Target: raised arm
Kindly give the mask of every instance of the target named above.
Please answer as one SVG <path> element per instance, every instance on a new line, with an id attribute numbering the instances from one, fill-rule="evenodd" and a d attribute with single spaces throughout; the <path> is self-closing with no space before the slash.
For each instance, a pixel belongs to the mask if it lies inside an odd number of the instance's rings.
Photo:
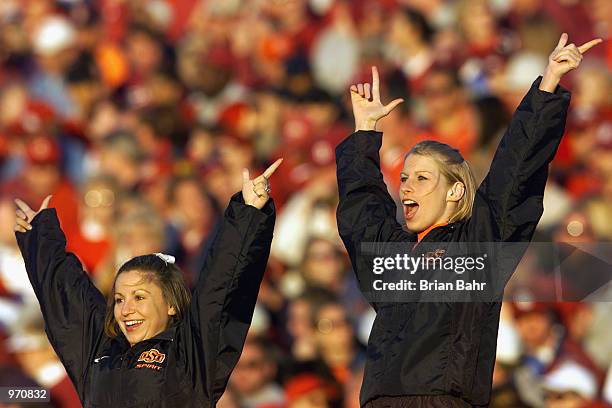
<path id="1" fill-rule="evenodd" d="M 201 271 L 193 296 L 189 314 L 189 327 L 180 327 L 185 331 L 186 337 L 192 339 L 196 349 L 187 346 L 188 360 L 192 362 L 196 381 L 204 386 L 205 398 L 212 408 L 223 393 L 230 375 L 240 356 L 251 321 L 258 293 L 269 255 L 275 220 L 275 210 L 273 202 L 269 198 L 269 186 L 268 179 L 280 164 L 282 160 L 278 160 L 260 176 L 251 181 L 246 170 L 243 175 L 243 191 L 234 195 L 231 199 Z"/>
<path id="2" fill-rule="evenodd" d="M 382 142 L 382 133 L 376 131 L 376 123 L 402 102 L 402 99 L 397 99 L 384 106 L 380 100 L 378 69 L 372 67 L 373 84 L 351 85 L 351 97 L 355 121 L 356 132 L 345 139 L 336 149 L 337 178 L 339 193 L 339 204 L 337 214 L 338 229 L 350 257 L 362 290 L 371 290 L 370 282 L 372 278 L 371 266 L 360 254 L 361 243 L 372 242 L 411 241 L 417 238 L 404 231 L 396 219 L 396 205 L 389 194 L 381 173 L 379 152 Z"/>
<path id="3" fill-rule="evenodd" d="M 83 377 L 87 368 L 93 357 L 95 344 L 102 335 L 106 304 L 103 296 L 83 270 L 82 265 L 74 254 L 65 252 L 66 239 L 60 227 L 55 209 L 48 209 L 50 196 L 45 199 L 39 211 L 35 212 L 23 201 L 17 200 L 16 223 L 15 228 L 17 241 L 23 257 L 29 278 L 39 302 L 45 323 L 45 330 L 50 341 L 76 387 L 81 399 L 83 398 Z"/>
<path id="4" fill-rule="evenodd" d="M 570 100 L 570 93 L 558 85 L 561 77 L 566 73 L 578 67 L 582 59 L 582 54 L 602 40 L 597 39 L 578 47 L 573 44 L 567 45 L 567 34 L 563 34 L 549 58 L 549 62 L 543 78 L 538 78 L 517 108 L 507 129 L 497 149 L 488 174 L 477 191 L 472 217 L 468 223 L 469 236 L 466 240 L 481 241 L 525 242 L 530 240 L 543 211 L 543 199 L 544 189 L 548 175 L 548 166 L 553 159 L 563 134 Z"/>

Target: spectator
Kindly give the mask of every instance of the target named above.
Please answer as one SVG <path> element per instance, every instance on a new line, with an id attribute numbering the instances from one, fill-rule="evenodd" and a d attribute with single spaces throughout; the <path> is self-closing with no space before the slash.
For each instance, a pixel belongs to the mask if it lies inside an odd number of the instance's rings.
<path id="1" fill-rule="evenodd" d="M 22 309 L 17 323 L 12 327 L 11 335 L 8 341 L 8 350 L 13 353 L 24 373 L 41 386 L 49 390 L 54 404 L 59 408 L 77 408 L 81 406 L 78 395 L 63 366 L 50 344 L 45 335 L 42 315 L 36 303 L 30 303 Z"/>
<path id="2" fill-rule="evenodd" d="M 131 191 L 135 191 L 143 178 L 142 165 L 145 158 L 144 153 L 136 138 L 131 132 L 121 131 L 116 131 L 105 137 L 102 143 L 100 154 L 99 169 L 99 173 L 114 177 L 118 182 L 121 188 Z"/>
<path id="3" fill-rule="evenodd" d="M 543 302 L 516 302 L 514 306 L 514 316 L 518 332 L 524 347 L 523 364 L 531 369 L 535 376 L 545 375 L 553 370 L 566 360 L 571 360 L 583 366 L 591 372 L 598 382 L 603 381 L 603 375 L 597 366 L 588 356 L 577 342 L 567 335 L 559 320 L 558 313 L 554 308 L 554 304 Z"/>
<path id="4" fill-rule="evenodd" d="M 115 207 L 121 196 L 121 192 L 116 182 L 112 177 L 104 176 L 97 176 L 89 179 L 83 187 L 79 204 L 79 221 L 77 229 L 71 234 L 67 246 L 68 250 L 79 254 L 86 270 L 92 273 L 96 271 L 102 260 L 108 256 L 113 244 L 112 233 L 115 221 Z"/>
<path id="5" fill-rule="evenodd" d="M 197 265 L 201 265 L 206 246 L 207 239 L 210 238 L 219 215 L 216 205 L 198 178 L 191 176 L 178 177 L 171 181 L 168 192 L 168 218 L 178 235 L 179 248 L 173 253 L 177 253 L 184 272 L 189 275 L 185 280 L 192 286 L 199 272 Z"/>
<path id="6" fill-rule="evenodd" d="M 596 407 L 597 390 L 598 388 L 596 378 L 589 371 L 572 361 L 563 363 L 544 377 L 544 384 L 546 408 L 577 408 Z"/>
<path id="7" fill-rule="evenodd" d="M 70 234 L 76 229 L 78 209 L 77 193 L 71 183 L 64 175 L 60 166 L 61 150 L 57 138 L 44 134 L 27 136 L 25 151 L 26 160 L 22 173 L 4 186 L 5 190 L 13 195 L 22 197 L 29 202 L 36 202 L 50 194 L 54 196 L 59 218 L 63 228 Z M 26 182 L 17 182 L 22 179 Z"/>
<path id="8" fill-rule="evenodd" d="M 285 389 L 288 401 L 287 406 L 290 408 L 330 408 L 340 406 L 338 402 L 338 390 L 329 382 L 313 373 L 302 373 L 288 380 L 285 385 Z"/>
<path id="9" fill-rule="evenodd" d="M 477 114 L 468 97 L 457 74 L 450 69 L 436 67 L 427 75 L 422 90 L 425 120 L 427 131 L 415 137 L 414 143 L 428 139 L 435 140 L 445 143 L 452 143 L 461 153 L 464 157 L 469 158 L 478 144 Z"/>
<path id="10" fill-rule="evenodd" d="M 78 56 L 77 39 L 77 33 L 73 24 L 70 20 L 58 15 L 50 15 L 42 18 L 35 27 L 32 36 L 32 46 L 35 56 L 37 67 L 29 81 L 29 87 L 32 94 L 38 99 L 50 104 L 59 115 L 66 119 L 78 117 L 82 114 L 72 98 L 68 89 L 66 77 L 69 68 L 76 60 Z"/>
<path id="11" fill-rule="evenodd" d="M 312 316 L 315 332 L 315 342 L 320 358 L 332 372 L 337 382 L 343 385 L 347 383 L 352 372 L 364 361 L 365 357 L 364 353 L 356 342 L 355 336 L 355 332 L 349 319 L 347 312 L 337 300 L 330 299 L 322 303 L 315 305 Z"/>
<path id="12" fill-rule="evenodd" d="M 388 58 L 396 64 L 402 70 L 408 81 L 407 86 L 412 90 L 421 90 L 423 80 L 427 77 L 430 69 L 434 63 L 435 58 L 431 48 L 431 43 L 433 35 L 433 31 L 429 23 L 421 13 L 407 7 L 403 7 L 392 15 L 391 23 L 388 27 L 387 39 L 388 45 Z"/>
<path id="13" fill-rule="evenodd" d="M 283 407 L 285 402 L 284 392 L 282 388 L 274 381 L 277 374 L 277 364 L 274 353 L 269 344 L 263 338 L 251 338 L 245 344 L 240 359 L 231 376 L 229 383 L 239 402 L 240 406 L 245 408 L 278 407 Z"/>
<path id="14" fill-rule="evenodd" d="M 118 213 L 122 216 L 117 220 L 114 235 L 114 247 L 107 257 L 100 263 L 99 268 L 95 271 L 96 285 L 104 295 L 112 289 L 115 271 L 126 261 L 136 256 L 161 252 L 164 248 L 164 223 L 160 216 L 150 207 L 138 201 L 132 202 L 125 198 L 118 206 Z"/>

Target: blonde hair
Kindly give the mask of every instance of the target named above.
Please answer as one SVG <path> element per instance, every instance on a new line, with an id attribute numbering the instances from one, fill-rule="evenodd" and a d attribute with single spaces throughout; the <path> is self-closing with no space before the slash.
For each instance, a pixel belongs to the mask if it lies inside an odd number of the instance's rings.
<path id="1" fill-rule="evenodd" d="M 464 185 L 464 195 L 458 202 L 457 210 L 449 220 L 449 223 L 465 220 L 471 217 L 476 190 L 476 182 L 473 174 L 468 162 L 466 161 L 458 150 L 446 144 L 436 141 L 429 140 L 418 143 L 405 155 L 416 154 L 431 157 L 437 164 L 441 173 L 444 175 L 451 185 L 458 181 Z"/>

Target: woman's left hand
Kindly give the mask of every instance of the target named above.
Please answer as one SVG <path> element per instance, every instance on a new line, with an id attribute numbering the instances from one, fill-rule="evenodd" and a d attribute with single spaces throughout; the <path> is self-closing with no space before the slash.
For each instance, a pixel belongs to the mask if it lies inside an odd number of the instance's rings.
<path id="1" fill-rule="evenodd" d="M 596 45 L 602 42 L 602 39 L 594 39 L 578 47 L 572 43 L 567 46 L 568 35 L 563 32 L 556 47 L 550 55 L 545 73 L 539 89 L 549 92 L 554 92 L 558 83 L 562 76 L 579 66 L 583 58 L 583 54 Z"/>
<path id="2" fill-rule="evenodd" d="M 269 167 L 265 170 L 263 174 L 251 180 L 249 174 L 249 169 L 243 169 L 243 182 L 242 191 L 244 202 L 259 209 L 263 208 L 263 207 L 269 199 L 270 188 L 269 179 L 283 161 L 282 157 L 276 161 Z"/>
<path id="3" fill-rule="evenodd" d="M 52 196 L 48 195 L 43 201 L 38 211 L 32 210 L 25 202 L 20 199 L 15 199 L 15 204 L 17 205 L 15 223 L 14 227 L 14 231 L 24 233 L 33 228 L 31 224 L 33 220 L 42 210 L 47 209 Z"/>

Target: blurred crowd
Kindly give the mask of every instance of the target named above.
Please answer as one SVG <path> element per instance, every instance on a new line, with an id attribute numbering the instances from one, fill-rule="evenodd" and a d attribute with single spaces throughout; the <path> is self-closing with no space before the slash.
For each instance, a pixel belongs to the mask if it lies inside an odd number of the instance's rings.
<path id="1" fill-rule="evenodd" d="M 599 36 L 605 42 L 588 53 L 580 68 L 561 82 L 573 92 L 566 133 L 551 169 L 537 241 L 608 244 L 612 237 L 612 6 L 611 0 L 4 0 L 0 2 L 0 386 L 37 385 L 51 389 L 52 407 L 80 407 L 75 392 L 44 334 L 44 324 L 13 235 L 15 196 L 36 209 L 49 193 L 68 239 L 68 250 L 76 253 L 100 291 L 108 294 L 118 267 L 133 256 L 160 251 L 175 255 L 190 286 L 195 282 L 218 221 L 231 195 L 241 189 L 241 170 L 245 167 L 258 174 L 280 156 L 285 160 L 270 182 L 278 215 L 272 253 L 245 348 L 219 408 L 294 408 L 357 407 L 367 340 L 375 314 L 359 292 L 336 227 L 337 191 L 333 148 L 354 129 L 348 96 L 349 84 L 369 81 L 372 64 L 380 69 L 383 101 L 402 96 L 406 101 L 378 125 L 385 135 L 380 160 L 390 193 L 396 199 L 403 156 L 418 140 L 435 139 L 458 147 L 482 180 L 514 108 L 543 69 L 562 31 L 577 45 Z M 608 302 L 547 302 L 504 303 L 500 326 L 491 407 L 603 407 L 612 402 L 612 304 Z"/>

